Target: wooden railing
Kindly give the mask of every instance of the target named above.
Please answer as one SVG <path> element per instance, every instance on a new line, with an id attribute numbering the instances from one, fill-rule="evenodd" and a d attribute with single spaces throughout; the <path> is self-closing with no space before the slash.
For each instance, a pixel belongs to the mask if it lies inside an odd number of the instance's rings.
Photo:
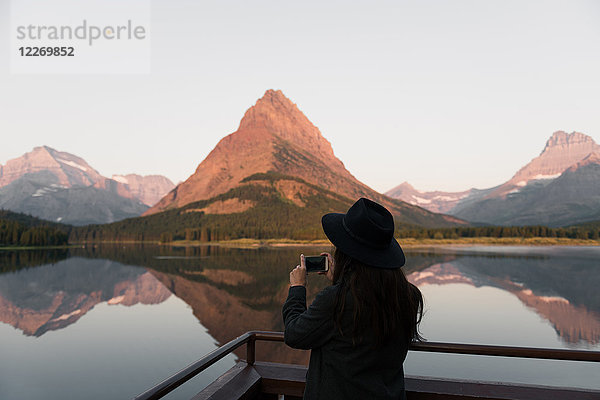
<path id="1" fill-rule="evenodd" d="M 152 400 L 161 398 L 240 347 L 246 344 L 246 361 L 248 365 L 254 365 L 256 358 L 255 345 L 256 341 L 264 341 L 283 342 L 284 336 L 282 332 L 252 331 L 244 334 L 220 347 L 148 390 L 135 397 L 135 400 Z M 600 352 L 592 351 L 535 348 L 466 344 L 431 342 L 413 342 L 409 348 L 412 351 L 416 351 L 493 356 L 544 359 L 595 362 L 600 362 Z"/>

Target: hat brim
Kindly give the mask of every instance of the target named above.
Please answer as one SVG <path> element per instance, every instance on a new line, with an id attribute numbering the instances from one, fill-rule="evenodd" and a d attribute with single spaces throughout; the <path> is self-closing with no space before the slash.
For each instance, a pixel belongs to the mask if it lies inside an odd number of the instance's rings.
<path id="1" fill-rule="evenodd" d="M 342 221 L 345 215 L 340 213 L 329 213 L 322 216 L 322 225 L 324 232 L 328 238 L 335 246 L 348 255 L 365 264 L 375 267 L 391 269 L 402 267 L 405 263 L 405 256 L 398 242 L 393 238 L 388 247 L 381 249 L 371 247 L 358 241 L 349 235 L 344 228 Z"/>

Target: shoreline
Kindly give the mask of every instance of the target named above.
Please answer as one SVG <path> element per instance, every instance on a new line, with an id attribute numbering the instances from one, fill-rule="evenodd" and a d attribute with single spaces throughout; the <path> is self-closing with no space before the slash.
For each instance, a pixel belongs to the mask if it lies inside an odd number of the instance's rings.
<path id="1" fill-rule="evenodd" d="M 19 250 L 45 250 L 79 248 L 108 244 L 117 245 L 129 245 L 142 244 L 179 247 L 190 247 L 213 246 L 240 248 L 262 248 L 269 247 L 273 248 L 296 247 L 329 247 L 333 245 L 327 240 L 302 240 L 280 239 L 245 239 L 211 242 L 189 241 L 182 240 L 165 243 L 154 241 L 117 241 L 85 242 L 62 246 L 0 246 L 0 251 Z M 396 238 L 403 248 L 442 247 L 451 246 L 456 247 L 480 245 L 487 246 L 591 246 L 600 246 L 600 240 L 584 239 L 558 238 L 539 237 L 525 238 L 516 237 L 509 238 L 474 237 L 476 238 L 439 239 Z"/>
<path id="2" fill-rule="evenodd" d="M 82 248 L 86 245 L 80 243 L 76 244 L 69 245 L 51 246 L 0 246 L 0 250 L 48 250 L 63 249 L 78 248 Z"/>
<path id="3" fill-rule="evenodd" d="M 521 246 L 600 246 L 600 240 L 582 239 L 537 237 L 529 238 L 500 238 L 479 237 L 475 238 L 445 239 L 426 239 L 404 238 L 395 238 L 403 247 L 410 248 L 425 247 L 448 246 L 468 246 L 475 245 L 508 246 L 506 245 Z M 168 243 L 158 243 L 164 246 L 192 247 L 201 246 L 217 246 L 243 248 L 273 247 L 277 248 L 288 247 L 329 247 L 334 246 L 327 240 L 302 240 L 280 239 L 267 239 L 263 240 L 253 239 L 237 239 L 228 241 L 210 242 L 188 241 L 176 241 Z"/>

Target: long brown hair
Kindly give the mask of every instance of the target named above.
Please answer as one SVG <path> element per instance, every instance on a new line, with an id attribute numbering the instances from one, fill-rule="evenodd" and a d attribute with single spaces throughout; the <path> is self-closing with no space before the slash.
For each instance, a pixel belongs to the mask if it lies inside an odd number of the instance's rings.
<path id="1" fill-rule="evenodd" d="M 349 332 L 343 332 L 341 322 L 346 302 L 346 296 L 349 290 L 353 298 L 353 328 L 352 333 L 353 343 L 359 343 L 363 340 L 366 329 L 372 329 L 375 337 L 375 346 L 380 346 L 392 340 L 405 340 L 407 345 L 413 340 L 423 341 L 422 337 L 418 331 L 418 326 L 421 321 L 423 313 L 423 298 L 419 289 L 407 280 L 401 268 L 391 269 L 386 269 L 371 267 L 353 258 L 336 248 L 334 252 L 334 267 L 333 284 L 339 285 L 335 306 L 335 323 L 342 336 Z"/>

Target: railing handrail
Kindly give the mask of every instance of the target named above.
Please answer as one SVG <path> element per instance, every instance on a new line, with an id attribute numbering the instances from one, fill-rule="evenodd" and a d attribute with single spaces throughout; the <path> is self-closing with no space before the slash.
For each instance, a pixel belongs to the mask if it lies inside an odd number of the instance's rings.
<path id="1" fill-rule="evenodd" d="M 600 352 L 595 351 L 538 348 L 452 343 L 434 342 L 413 342 L 408 349 L 414 351 L 493 356 L 544 359 L 575 361 L 600 362 Z M 161 398 L 243 345 L 247 343 L 247 355 L 246 362 L 251 366 L 255 361 L 255 341 L 269 341 L 284 342 L 284 332 L 258 331 L 249 331 L 225 344 L 148 390 L 136 396 L 133 400 L 153 400 Z"/>

